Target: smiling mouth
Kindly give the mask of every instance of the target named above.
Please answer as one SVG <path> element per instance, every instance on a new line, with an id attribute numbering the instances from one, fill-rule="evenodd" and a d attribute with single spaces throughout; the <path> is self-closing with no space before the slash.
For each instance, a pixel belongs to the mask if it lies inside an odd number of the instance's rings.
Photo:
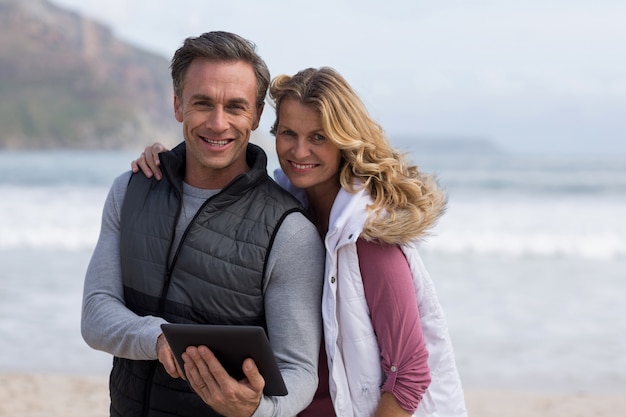
<path id="1" fill-rule="evenodd" d="M 204 137 L 200 137 L 202 140 L 203 141 L 208 144 L 214 146 L 225 146 L 231 142 L 231 140 L 230 139 L 220 140 L 214 140 Z"/>
<path id="2" fill-rule="evenodd" d="M 317 166 L 317 164 L 301 164 L 291 161 L 290 160 L 290 164 L 295 168 L 301 170 L 309 169 L 313 168 Z"/>

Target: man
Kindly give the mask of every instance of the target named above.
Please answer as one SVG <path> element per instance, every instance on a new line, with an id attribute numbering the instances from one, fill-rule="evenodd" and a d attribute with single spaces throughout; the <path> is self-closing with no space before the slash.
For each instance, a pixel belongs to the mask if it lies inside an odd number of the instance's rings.
<path id="1" fill-rule="evenodd" d="M 262 149 L 249 143 L 250 133 L 258 127 L 269 82 L 269 71 L 251 43 L 231 33 L 213 32 L 187 39 L 171 60 L 175 117 L 182 125 L 185 143 L 159 157 L 165 180 L 159 181 L 128 172 L 116 178 L 105 204 L 100 236 L 86 274 L 81 328 L 84 340 L 92 347 L 115 355 L 110 380 L 111 416 L 294 416 L 311 401 L 317 385 L 317 365 L 321 335 L 320 299 L 324 262 L 323 248 L 315 227 L 307 220 L 295 200 L 272 181 L 266 173 L 266 157 Z M 159 327 L 165 322 L 264 325 L 290 394 L 284 397 L 262 396 L 264 381 L 250 358 L 241 365 L 247 378 L 237 381 L 230 377 L 208 349 L 191 347 L 185 356 L 186 382 Z"/>

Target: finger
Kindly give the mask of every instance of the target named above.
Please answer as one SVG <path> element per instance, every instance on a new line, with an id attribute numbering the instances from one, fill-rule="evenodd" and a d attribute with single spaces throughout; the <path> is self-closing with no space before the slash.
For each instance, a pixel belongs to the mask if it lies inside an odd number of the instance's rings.
<path id="1" fill-rule="evenodd" d="M 138 159 L 137 158 L 136 162 L 139 168 L 147 178 L 151 178 L 154 174 L 153 170 L 150 167 L 148 161 L 147 163 L 148 159 L 145 154 L 146 153 L 142 153 Z"/>
<path id="2" fill-rule="evenodd" d="M 265 386 L 265 381 L 258 369 L 253 359 L 247 358 L 243 363 L 242 369 L 244 373 L 248 380 L 249 385 L 252 390 L 258 393 L 262 392 Z"/>
<path id="3" fill-rule="evenodd" d="M 145 148 L 144 152 L 145 158 L 145 162 L 158 181 L 162 178 L 162 174 L 160 170 L 160 160 L 158 155 L 160 151 L 167 150 L 158 142 L 154 144 Z"/>
<path id="4" fill-rule="evenodd" d="M 178 361 L 176 360 L 174 360 L 175 368 L 176 366 L 176 371 L 182 380 L 187 380 L 184 370 L 181 367 Z"/>
<path id="5" fill-rule="evenodd" d="M 162 144 L 158 142 L 156 142 L 153 144 L 153 148 L 155 152 L 155 154 L 166 151 L 169 149 Z"/>
<path id="6" fill-rule="evenodd" d="M 179 367 L 174 357 L 172 356 L 167 356 L 169 357 L 164 357 L 162 361 L 161 362 L 163 365 L 167 373 L 173 378 L 178 378 L 183 376 L 183 372 L 179 371 Z"/>
<path id="7" fill-rule="evenodd" d="M 183 377 L 183 373 L 180 369 L 171 349 L 164 336 L 161 334 L 157 340 L 157 355 L 159 362 L 163 365 L 165 370 L 172 378 L 176 378 Z"/>
<path id="8" fill-rule="evenodd" d="M 242 369 L 246 378 L 240 381 L 237 381 L 231 377 L 219 361 L 214 355 L 211 350 L 204 346 L 198 346 L 197 351 L 203 360 L 202 363 L 206 365 L 212 378 L 220 389 L 226 391 L 230 391 L 237 382 L 242 383 L 246 385 L 257 394 L 261 394 L 265 386 L 265 381 L 257 367 L 253 359 L 249 358 L 244 361 L 242 365 Z"/>
<path id="9" fill-rule="evenodd" d="M 198 346 L 197 351 L 202 360 L 202 363 L 206 365 L 208 371 L 216 382 L 218 386 L 222 387 L 230 385 L 234 380 L 227 372 L 219 361 L 208 347 L 204 346 Z"/>
<path id="10" fill-rule="evenodd" d="M 141 170 L 146 176 L 150 177 L 152 175 L 148 176 L 148 173 L 149 169 L 150 168 L 146 169 L 147 164 L 145 162 L 146 156 L 145 152 L 142 152 L 136 160 L 131 161 L 131 169 L 134 173 L 138 173 Z"/>
<path id="11" fill-rule="evenodd" d="M 213 376 L 209 367 L 204 358 L 199 354 L 197 346 L 189 346 L 183 355 L 183 359 L 185 362 L 185 371 L 189 374 L 190 370 L 196 377 L 196 379 L 201 380 L 208 385 L 215 384 Z"/>
<path id="12" fill-rule="evenodd" d="M 146 147 L 142 153 L 142 155 L 145 159 L 147 164 L 151 165 L 155 163 L 155 157 L 158 161 L 158 154 L 157 152 L 153 152 L 153 146 L 155 145 L 151 145 Z"/>
<path id="13" fill-rule="evenodd" d="M 158 154 L 163 151 L 167 150 L 164 146 L 157 142 L 150 147 L 149 147 L 152 160 L 152 161 L 155 166 L 159 166 L 160 164 L 160 160 Z"/>
<path id="14" fill-rule="evenodd" d="M 184 363 L 183 364 L 186 376 L 188 381 L 192 387 L 197 393 L 196 387 L 202 384 L 200 376 L 194 361 L 190 357 L 186 352 L 183 352 L 182 357 Z"/>
<path id="15" fill-rule="evenodd" d="M 183 356 L 185 371 L 188 379 L 196 391 L 206 388 L 210 392 L 217 391 L 217 384 L 212 374 L 202 356 L 198 353 L 198 349 L 193 346 L 189 346 Z"/>

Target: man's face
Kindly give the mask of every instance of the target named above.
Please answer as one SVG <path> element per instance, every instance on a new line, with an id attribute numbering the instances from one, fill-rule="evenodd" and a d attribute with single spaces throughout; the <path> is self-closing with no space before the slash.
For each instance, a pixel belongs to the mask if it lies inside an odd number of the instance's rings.
<path id="1" fill-rule="evenodd" d="M 214 61 L 196 58 L 187 69 L 181 97 L 174 97 L 175 116 L 177 120 L 183 124 L 183 132 L 187 149 L 186 182 L 199 188 L 216 189 L 222 188 L 236 176 L 248 170 L 246 159 L 246 148 L 252 131 L 258 127 L 262 109 L 256 107 L 256 97 L 257 85 L 253 68 L 248 64 L 241 61 L 228 62 Z"/>

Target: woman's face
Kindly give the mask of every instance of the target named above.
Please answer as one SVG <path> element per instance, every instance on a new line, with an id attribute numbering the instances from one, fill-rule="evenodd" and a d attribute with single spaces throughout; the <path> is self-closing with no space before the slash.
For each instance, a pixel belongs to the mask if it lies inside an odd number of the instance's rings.
<path id="1" fill-rule="evenodd" d="M 276 150 L 280 165 L 292 184 L 309 192 L 316 191 L 324 192 L 334 191 L 335 195 L 339 187 L 339 171 L 341 163 L 341 152 L 326 136 L 322 127 L 321 116 L 315 108 L 292 98 L 284 98 L 280 105 L 278 117 L 279 123 L 276 132 Z"/>

